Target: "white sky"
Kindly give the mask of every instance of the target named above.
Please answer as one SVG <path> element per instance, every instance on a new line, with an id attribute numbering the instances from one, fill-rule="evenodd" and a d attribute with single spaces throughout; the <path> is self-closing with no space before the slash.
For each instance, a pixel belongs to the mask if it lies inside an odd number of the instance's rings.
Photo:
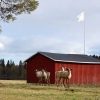
<path id="1" fill-rule="evenodd" d="M 37 9 L 29 15 L 25 14 L 17 16 L 17 20 L 13 22 L 7 23 L 0 21 L 0 24 L 2 28 L 2 34 L 0 34 L 0 59 L 5 59 L 5 61 L 7 61 L 11 59 L 16 63 L 14 64 L 19 64 L 20 59 L 21 60 L 23 61 L 35 53 L 39 51 L 49 52 L 62 53 L 74 53 L 83 54 L 84 52 L 84 22 L 79 22 L 77 17 L 84 9 L 85 13 L 85 31 L 86 37 L 85 35 L 86 43 L 86 47 L 85 45 L 86 50 L 86 54 L 91 55 L 95 54 L 98 55 L 100 54 L 100 39 L 99 41 L 100 35 L 100 8 L 100 0 L 39 0 L 39 5 Z"/>

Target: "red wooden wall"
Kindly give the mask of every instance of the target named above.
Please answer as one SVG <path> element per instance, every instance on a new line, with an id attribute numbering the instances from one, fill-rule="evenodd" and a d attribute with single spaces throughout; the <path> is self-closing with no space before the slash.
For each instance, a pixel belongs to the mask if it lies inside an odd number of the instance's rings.
<path id="1" fill-rule="evenodd" d="M 27 61 L 27 82 L 30 83 L 37 83 L 38 81 L 38 79 L 35 74 L 35 70 L 34 72 L 35 69 L 46 68 L 46 70 L 50 72 L 51 74 L 50 80 L 51 84 L 54 84 L 55 82 L 55 71 L 59 71 L 60 70 L 60 66 L 67 67 L 67 68 L 71 68 L 73 69 L 72 72 L 72 77 L 70 81 L 71 84 L 100 84 L 100 64 L 90 64 L 74 63 L 60 62 L 56 62 L 38 53 Z"/>
<path id="2" fill-rule="evenodd" d="M 72 68 L 73 69 L 72 72 L 72 76 L 71 81 L 70 79 L 71 84 L 100 84 L 100 64 L 88 64 L 74 63 L 70 63 L 56 62 L 55 65 L 55 70 L 56 72 L 59 68 L 59 66 L 64 66 L 68 68 Z"/>
<path id="3" fill-rule="evenodd" d="M 51 73 L 50 79 L 50 83 L 52 83 L 53 84 L 55 80 L 55 71 L 54 73 L 55 69 L 54 71 L 55 66 L 54 68 L 55 65 L 53 60 L 51 60 L 48 58 L 40 54 L 38 54 L 36 55 L 27 61 L 27 83 L 37 83 L 38 82 L 38 78 L 37 78 L 34 70 L 37 69 L 47 68 L 45 69 Z"/>

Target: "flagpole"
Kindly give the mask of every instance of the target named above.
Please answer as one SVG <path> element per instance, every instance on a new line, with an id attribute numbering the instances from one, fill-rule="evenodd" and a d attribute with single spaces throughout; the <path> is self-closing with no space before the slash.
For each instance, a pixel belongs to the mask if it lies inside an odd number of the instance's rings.
<path id="1" fill-rule="evenodd" d="M 84 15 L 84 55 L 85 53 L 85 13 Z"/>

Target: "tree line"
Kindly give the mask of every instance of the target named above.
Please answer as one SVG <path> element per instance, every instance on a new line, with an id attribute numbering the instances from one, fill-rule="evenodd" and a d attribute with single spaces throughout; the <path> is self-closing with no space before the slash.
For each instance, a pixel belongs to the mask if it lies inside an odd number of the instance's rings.
<path id="1" fill-rule="evenodd" d="M 10 79 L 14 80 L 18 80 L 16 79 L 21 80 L 26 79 L 26 67 L 28 67 L 24 64 L 23 63 L 20 59 L 19 64 L 20 65 L 15 65 L 14 61 L 10 60 L 7 61 L 7 63 L 6 65 L 4 59 L 0 59 L 0 79 L 5 79 L 6 81 L 6 79 L 10 80 Z M 94 55 L 89 55 L 92 57 L 100 60 L 100 56 Z"/>
<path id="2" fill-rule="evenodd" d="M 15 65 L 14 61 L 10 60 L 7 61 L 7 63 L 6 65 L 4 59 L 0 59 L 0 79 L 4 79 L 7 80 L 5 79 L 9 80 L 13 79 L 11 80 L 18 80 L 16 79 L 21 80 L 26 79 L 26 65 L 23 65 L 22 61 L 20 59 L 19 64 L 20 65 Z"/>
<path id="3" fill-rule="evenodd" d="M 92 55 L 92 57 L 97 59 L 100 60 L 100 54 L 99 56 L 97 55 Z M 91 56 L 91 55 L 90 54 L 90 56 Z"/>

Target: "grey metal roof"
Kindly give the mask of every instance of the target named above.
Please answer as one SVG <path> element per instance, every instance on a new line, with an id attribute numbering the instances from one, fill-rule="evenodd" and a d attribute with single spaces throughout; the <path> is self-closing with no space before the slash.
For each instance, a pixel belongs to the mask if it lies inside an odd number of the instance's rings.
<path id="1" fill-rule="evenodd" d="M 55 61 L 69 62 L 73 62 L 82 63 L 100 63 L 100 60 L 94 58 L 90 56 L 82 54 L 68 54 L 54 53 L 42 52 L 38 52 L 41 54 Z"/>
<path id="2" fill-rule="evenodd" d="M 67 62 L 71 62 L 75 63 L 73 62 L 78 63 L 95 63 L 93 64 L 97 63 L 95 64 L 100 64 L 100 60 L 94 58 L 90 56 L 82 54 L 66 54 L 56 53 L 42 52 L 37 52 L 35 55 L 39 53 L 55 61 Z M 30 58 L 34 56 L 34 55 L 30 57 L 26 60 L 25 61 L 29 60 Z"/>

